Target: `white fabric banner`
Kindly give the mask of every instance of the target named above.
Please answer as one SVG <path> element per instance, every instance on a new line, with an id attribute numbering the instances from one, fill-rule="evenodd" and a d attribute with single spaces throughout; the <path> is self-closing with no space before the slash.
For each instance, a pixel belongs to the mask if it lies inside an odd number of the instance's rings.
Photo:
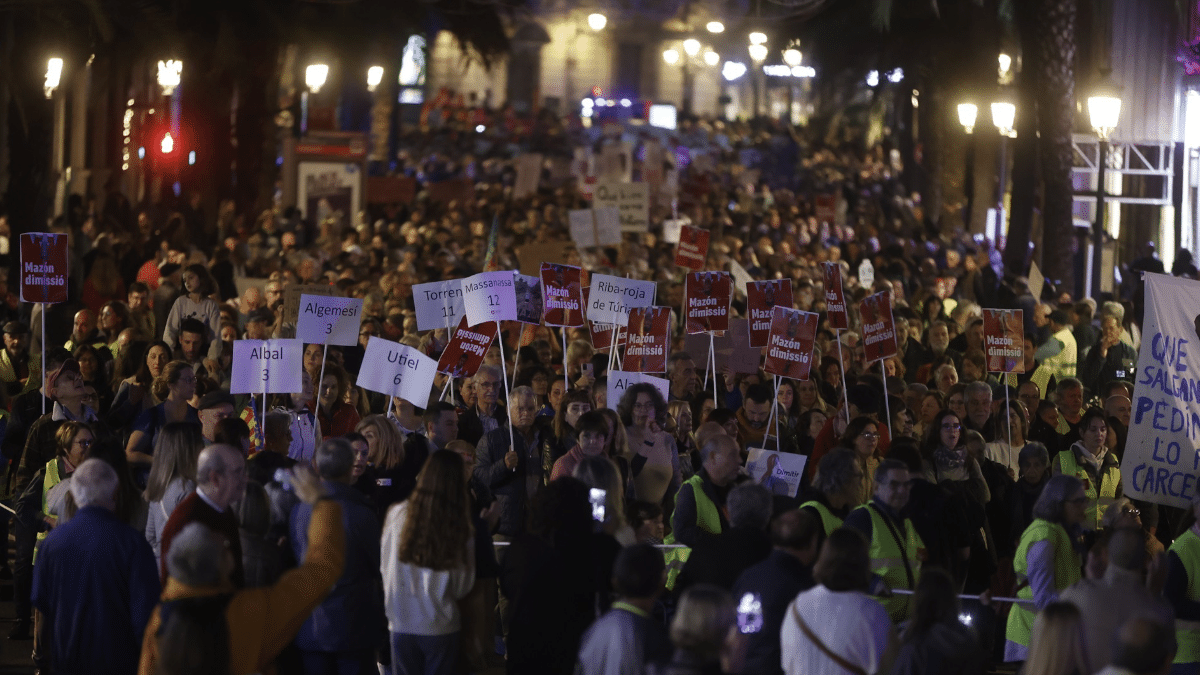
<path id="1" fill-rule="evenodd" d="M 1129 431 L 1121 467 L 1125 495 L 1133 498 L 1186 509 L 1197 491 L 1197 476 L 1200 472 L 1200 453 L 1196 450 L 1200 436 L 1200 282 L 1156 274 L 1145 274 L 1145 313 Z"/>

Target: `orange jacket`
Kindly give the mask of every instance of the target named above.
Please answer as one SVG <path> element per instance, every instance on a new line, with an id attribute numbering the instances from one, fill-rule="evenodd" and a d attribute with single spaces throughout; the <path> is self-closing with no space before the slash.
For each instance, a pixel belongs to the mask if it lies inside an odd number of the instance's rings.
<path id="1" fill-rule="evenodd" d="M 271 674 L 275 672 L 273 661 L 294 638 L 300 627 L 331 589 L 343 572 L 345 541 L 341 507 L 335 500 L 323 499 L 315 505 L 309 527 L 310 546 L 303 564 L 287 572 L 272 587 L 238 590 L 227 605 L 226 618 L 230 632 L 231 670 L 232 675 Z M 160 609 L 156 607 L 146 628 L 139 667 L 139 675 L 155 675 L 158 655 L 157 635 L 160 625 Z M 170 577 L 162 595 L 164 601 L 230 592 L 233 588 L 228 584 L 218 587 L 192 587 Z"/>

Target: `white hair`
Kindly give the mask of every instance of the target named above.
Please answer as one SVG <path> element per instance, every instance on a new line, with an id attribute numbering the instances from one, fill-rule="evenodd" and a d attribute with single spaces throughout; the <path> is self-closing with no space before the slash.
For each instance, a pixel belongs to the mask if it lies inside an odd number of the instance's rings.
<path id="1" fill-rule="evenodd" d="M 167 556 L 166 564 L 169 576 L 184 584 L 192 586 L 216 586 L 222 581 L 222 560 L 225 549 L 225 539 L 201 523 L 195 522 L 187 525 L 172 540 Z"/>
<path id="2" fill-rule="evenodd" d="M 69 490 L 78 508 L 83 508 L 89 506 L 101 506 L 112 510 L 115 506 L 115 497 L 119 482 L 117 473 L 110 465 L 102 460 L 93 458 L 85 461 L 77 468 L 72 477 Z"/>

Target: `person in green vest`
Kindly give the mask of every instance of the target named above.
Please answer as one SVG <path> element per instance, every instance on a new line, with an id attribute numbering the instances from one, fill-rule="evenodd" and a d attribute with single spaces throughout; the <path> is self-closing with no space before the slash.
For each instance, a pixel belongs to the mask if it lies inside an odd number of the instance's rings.
<path id="1" fill-rule="evenodd" d="M 29 345 L 30 341 L 29 329 L 25 324 L 18 321 L 10 321 L 3 325 L 4 348 L 0 352 L 0 380 L 6 388 L 8 396 L 12 397 L 29 390 L 31 378 Z M 31 379 L 36 386 L 38 377 Z"/>
<path id="2" fill-rule="evenodd" d="M 838 447 L 832 450 L 822 458 L 808 498 L 800 507 L 818 519 L 822 526 L 817 538 L 817 548 L 819 549 L 824 539 L 834 530 L 841 526 L 852 509 L 859 505 L 864 476 L 861 465 L 853 451 L 847 448 Z"/>
<path id="3" fill-rule="evenodd" d="M 1058 475 L 1049 480 L 1033 509 L 1034 519 L 1021 536 L 1013 563 L 1018 585 L 1017 597 L 1033 603 L 1014 603 L 1008 617 L 1004 658 L 1005 662 L 1023 662 L 1028 658 L 1031 633 L 1036 613 L 1058 600 L 1060 593 L 1081 579 L 1082 564 L 1078 544 L 1083 524 L 1087 516 L 1088 499 L 1082 481 L 1070 475 Z"/>
<path id="4" fill-rule="evenodd" d="M 729 528 L 726 500 L 737 480 L 740 468 L 740 449 L 735 439 L 723 432 L 707 440 L 701 448 L 702 466 L 700 472 L 685 481 L 677 493 L 674 512 L 671 520 L 672 531 L 663 542 L 668 545 L 680 544 L 689 548 L 667 548 L 665 555 L 668 572 L 667 589 L 673 589 L 676 577 L 689 556 L 690 549 L 703 539 L 720 534 Z"/>
<path id="5" fill-rule="evenodd" d="M 1108 430 L 1105 412 L 1092 406 L 1085 411 L 1080 422 L 1081 441 L 1072 444 L 1069 449 L 1059 452 L 1052 460 L 1052 475 L 1066 475 L 1075 477 L 1081 481 L 1088 499 L 1087 514 L 1084 524 L 1085 529 L 1098 530 L 1104 514 L 1110 506 L 1123 496 L 1119 461 L 1115 454 L 1107 449 L 1106 441 Z"/>
<path id="6" fill-rule="evenodd" d="M 74 421 L 65 421 L 54 434 L 58 450 L 56 458 L 51 460 L 45 465 L 42 480 L 41 513 L 48 526 L 53 527 L 63 516 L 70 479 L 76 468 L 91 456 L 95 438 L 88 423 Z M 37 534 L 38 546 L 48 533 L 48 529 Z"/>
<path id="7" fill-rule="evenodd" d="M 897 460 L 883 460 L 875 472 L 875 485 L 873 499 L 868 503 L 853 510 L 846 519 L 845 526 L 862 532 L 870 542 L 871 571 L 882 578 L 889 589 L 914 591 L 925 554 L 924 544 L 910 519 L 905 516 L 905 508 L 908 504 L 913 477 L 907 465 Z M 900 623 L 907 619 L 910 611 L 909 595 L 892 595 L 879 599 L 894 623 Z"/>
<path id="8" fill-rule="evenodd" d="M 1171 673 L 1183 675 L 1200 675 L 1200 491 L 1191 496 L 1191 509 L 1196 521 L 1190 528 L 1173 542 L 1168 551 L 1166 580 L 1163 590 L 1164 598 L 1172 604 L 1175 616 L 1175 634 L 1178 647 Z"/>
<path id="9" fill-rule="evenodd" d="M 1035 352 L 1035 358 L 1050 370 L 1059 381 L 1065 378 L 1072 378 L 1076 376 L 1078 356 L 1077 351 L 1077 344 L 1072 331 L 1072 325 L 1066 312 L 1060 309 L 1055 309 L 1050 313 L 1049 320 L 1051 335 Z"/>

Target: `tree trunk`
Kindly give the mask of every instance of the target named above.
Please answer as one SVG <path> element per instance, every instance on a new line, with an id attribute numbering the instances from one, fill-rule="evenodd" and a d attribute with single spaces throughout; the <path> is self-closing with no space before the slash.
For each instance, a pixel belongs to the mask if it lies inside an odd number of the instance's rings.
<path id="1" fill-rule="evenodd" d="M 1034 71 L 1038 102 L 1038 124 L 1040 131 L 1040 157 L 1044 189 L 1043 210 L 1045 261 L 1044 275 L 1048 278 L 1063 280 L 1073 277 L 1073 257 L 1071 253 L 1074 247 L 1072 164 L 1073 160 L 1072 133 L 1074 110 L 1076 3 L 1072 0 L 1038 0 L 1035 42 L 1039 67 Z"/>

